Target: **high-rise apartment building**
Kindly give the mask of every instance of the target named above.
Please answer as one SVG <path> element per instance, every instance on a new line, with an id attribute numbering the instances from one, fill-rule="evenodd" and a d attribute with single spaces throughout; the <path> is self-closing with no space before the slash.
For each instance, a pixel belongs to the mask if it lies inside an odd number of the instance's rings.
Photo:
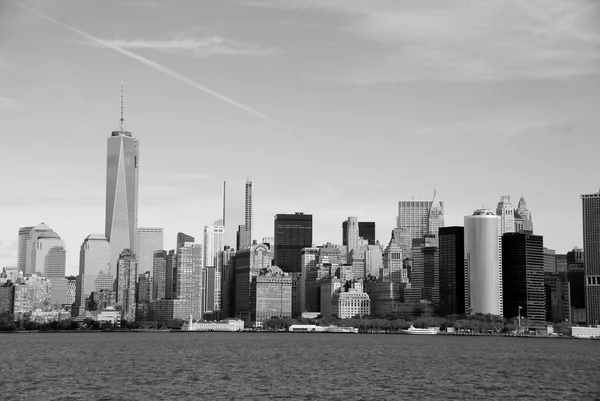
<path id="1" fill-rule="evenodd" d="M 439 300 L 438 315 L 443 316 L 465 313 L 465 295 L 464 266 L 464 227 L 453 226 L 440 228 L 439 233 Z"/>
<path id="2" fill-rule="evenodd" d="M 203 319 L 204 315 L 204 302 L 206 277 L 202 259 L 203 258 L 202 245 L 195 243 L 185 243 L 177 251 L 176 286 L 176 299 L 187 300 L 190 302 L 190 312 L 193 319 L 196 320 Z"/>
<path id="3" fill-rule="evenodd" d="M 137 232 L 138 212 L 139 159 L 139 141 L 129 132 L 124 130 L 123 107 L 123 99 L 121 95 L 121 109 L 120 130 L 112 132 L 111 136 L 107 139 L 107 160 L 106 195 L 105 235 L 111 245 L 111 265 L 114 269 L 123 249 L 129 249 L 134 256 L 138 250 L 135 249 Z"/>
<path id="4" fill-rule="evenodd" d="M 417 238 L 421 238 L 425 235 L 430 233 L 437 234 L 437 230 L 444 225 L 444 220 L 443 215 L 444 205 L 443 201 L 436 200 L 436 195 L 435 193 L 433 201 L 413 200 L 409 200 L 399 201 L 398 208 L 397 227 L 406 229 L 411 240 Z"/>
<path id="5" fill-rule="evenodd" d="M 503 315 L 502 262 L 501 221 L 492 211 L 485 209 L 479 209 L 474 211 L 473 215 L 464 217 L 464 223 L 465 291 L 465 311 L 471 314 L 480 313 L 498 315 Z"/>
<path id="6" fill-rule="evenodd" d="M 204 242 L 203 246 L 204 252 L 204 257 L 203 259 L 205 267 L 217 267 L 217 256 L 219 251 L 223 250 L 224 244 L 224 233 L 225 227 L 221 225 L 212 225 L 204 227 Z"/>
<path id="7" fill-rule="evenodd" d="M 502 271 L 503 305 L 504 317 L 509 318 L 517 316 L 520 308 L 520 316 L 535 322 L 542 323 L 546 321 L 546 305 L 544 283 L 543 236 L 520 233 L 505 233 L 502 238 Z"/>
<path id="8" fill-rule="evenodd" d="M 163 228 L 145 228 L 139 227 L 137 230 L 136 243 L 135 247 L 136 251 L 135 256 L 138 263 L 138 271 L 143 272 L 149 271 L 152 278 L 153 270 L 153 260 L 154 252 L 163 249 L 164 245 L 164 237 Z"/>
<path id="9" fill-rule="evenodd" d="M 600 191 L 596 193 L 581 195 L 583 216 L 583 243 L 584 257 L 585 289 L 586 305 L 587 323 L 593 325 L 600 324 Z"/>
<path id="10" fill-rule="evenodd" d="M 117 264 L 117 290 L 116 303 L 120 306 L 122 311 L 121 318 L 127 321 L 135 321 L 136 315 L 136 291 L 137 267 L 137 262 L 131 250 L 125 249 L 120 254 Z"/>
<path id="11" fill-rule="evenodd" d="M 515 230 L 514 211 L 510 200 L 510 196 L 501 196 L 501 199 L 497 206 L 496 211 L 496 215 L 500 218 L 501 222 L 501 234 L 514 232 Z"/>
<path id="12" fill-rule="evenodd" d="M 276 214 L 274 224 L 275 244 L 274 248 L 275 264 L 285 272 L 292 273 L 297 273 L 301 272 L 301 254 L 302 248 L 312 247 L 312 230 L 313 226 L 312 215 L 298 212 L 294 214 Z"/>
<path id="13" fill-rule="evenodd" d="M 97 292 L 102 289 L 113 290 L 114 282 L 109 285 L 109 280 L 105 281 L 103 287 L 101 282 L 98 282 L 98 278 L 101 272 L 114 278 L 112 273 L 110 264 L 111 260 L 111 251 L 109 242 L 104 235 L 96 234 L 90 234 L 83 242 L 80 249 L 79 275 L 76 286 L 75 302 L 73 306 L 73 316 L 75 317 L 82 313 L 86 308 L 86 302 L 92 292 Z"/>
<path id="14" fill-rule="evenodd" d="M 30 232 L 34 228 L 30 226 L 28 227 L 23 227 L 19 228 L 18 235 L 18 256 L 17 265 L 18 271 L 26 272 L 27 250 L 27 245 L 30 238 Z"/>
<path id="15" fill-rule="evenodd" d="M 252 244 L 252 182 L 247 179 L 245 186 L 245 218 L 244 223 L 247 234 L 244 238 L 246 242 L 242 244 L 244 248 Z"/>
<path id="16" fill-rule="evenodd" d="M 153 300 L 162 299 L 166 299 L 166 292 L 167 268 L 167 264 L 168 252 L 165 250 L 159 250 L 154 252 L 153 257 L 153 279 L 152 283 L 153 287 L 152 296 Z"/>

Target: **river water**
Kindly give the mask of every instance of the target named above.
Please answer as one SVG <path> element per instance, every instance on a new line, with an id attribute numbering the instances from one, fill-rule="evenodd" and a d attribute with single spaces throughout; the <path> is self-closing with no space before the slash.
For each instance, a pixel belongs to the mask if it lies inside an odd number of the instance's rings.
<path id="1" fill-rule="evenodd" d="M 444 336 L 375 335 L 286 333 L 187 333 L 134 332 L 130 333 L 41 333 L 0 335 L 0 400 L 88 399 L 111 400 L 195 399 L 254 400 L 277 399 L 304 400 L 466 400 L 500 399 L 511 400 L 600 400 L 600 341 L 586 340 Z"/>

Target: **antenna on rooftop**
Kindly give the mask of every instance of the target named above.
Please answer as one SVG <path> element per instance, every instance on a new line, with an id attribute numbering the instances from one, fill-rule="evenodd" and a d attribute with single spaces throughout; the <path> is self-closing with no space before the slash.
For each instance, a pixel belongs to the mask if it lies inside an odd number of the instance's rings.
<path id="1" fill-rule="evenodd" d="M 120 130 L 123 131 L 124 131 L 124 106 L 123 102 L 124 94 L 124 83 L 122 79 L 121 86 L 121 111 L 120 126 Z"/>

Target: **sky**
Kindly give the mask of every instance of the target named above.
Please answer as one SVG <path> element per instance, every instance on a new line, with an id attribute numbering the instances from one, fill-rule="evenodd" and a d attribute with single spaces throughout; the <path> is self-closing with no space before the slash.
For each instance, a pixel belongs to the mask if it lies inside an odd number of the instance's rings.
<path id="1" fill-rule="evenodd" d="M 396 220 L 399 199 L 432 199 L 434 188 L 445 205 L 445 225 L 463 225 L 465 216 L 483 206 L 494 210 L 502 195 L 510 195 L 514 206 L 523 195 L 532 213 L 535 233 L 544 236 L 544 245 L 562 254 L 582 244 L 581 194 L 599 191 L 600 99 L 600 2 L 593 0 L 322 0 L 118 1 L 56 0 L 18 1 L 0 0 L 0 259 L 0 266 L 16 266 L 18 227 L 47 223 L 67 242 L 67 274 L 77 274 L 80 243 L 91 233 L 103 234 L 105 212 L 106 140 L 119 126 L 121 80 L 124 84 L 124 127 L 140 140 L 139 227 L 164 227 L 166 249 L 174 248 L 177 231 L 202 239 L 203 227 L 221 218 L 222 184 L 227 181 L 227 242 L 234 245 L 236 225 L 243 224 L 244 184 L 247 178 L 254 182 L 253 238 L 272 237 L 274 214 L 302 212 L 314 215 L 314 244 L 341 243 L 341 223 L 349 216 L 376 223 L 379 242 L 387 244 Z"/>

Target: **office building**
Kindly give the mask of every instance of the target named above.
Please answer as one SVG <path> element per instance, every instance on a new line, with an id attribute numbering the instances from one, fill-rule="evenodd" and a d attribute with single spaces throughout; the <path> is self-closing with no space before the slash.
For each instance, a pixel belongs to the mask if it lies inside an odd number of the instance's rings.
<path id="1" fill-rule="evenodd" d="M 273 258 L 273 253 L 265 244 L 254 244 L 250 247 L 236 251 L 234 264 L 235 268 L 234 281 L 235 296 L 234 303 L 234 317 L 240 318 L 247 322 L 251 322 L 250 297 L 250 293 L 252 278 L 258 276 L 259 272 L 264 269 L 268 269 L 272 264 Z"/>
<path id="2" fill-rule="evenodd" d="M 597 193 L 587 194 L 581 195 L 583 216 L 583 239 L 584 261 L 585 283 L 586 311 L 587 324 L 594 325 L 600 324 L 600 191 Z"/>
<path id="3" fill-rule="evenodd" d="M 14 320 L 14 298 L 15 286 L 14 282 L 9 281 L 0 285 L 0 321 L 8 322 Z"/>
<path id="4" fill-rule="evenodd" d="M 143 272 L 149 271 L 152 278 L 153 270 L 153 260 L 154 252 L 163 249 L 164 245 L 164 237 L 163 228 L 145 228 L 139 227 L 137 230 L 135 250 L 136 248 L 135 256 L 138 263 L 138 271 Z"/>
<path id="5" fill-rule="evenodd" d="M 137 262 L 131 250 L 125 249 L 121 253 L 117 262 L 117 288 L 116 301 L 117 305 L 121 307 L 122 314 L 121 315 L 122 320 L 131 321 L 135 321 L 136 313 L 136 291 L 137 267 Z"/>
<path id="6" fill-rule="evenodd" d="M 547 273 L 556 273 L 557 271 L 556 260 L 556 254 L 555 250 L 544 247 L 543 250 L 543 264 L 544 272 Z"/>
<path id="7" fill-rule="evenodd" d="M 177 251 L 176 258 L 176 273 L 174 273 L 174 280 L 176 283 L 174 290 L 176 295 L 174 299 L 185 300 L 189 301 L 191 317 L 195 320 L 199 320 L 204 318 L 204 303 L 206 278 L 202 260 L 203 256 L 202 248 L 201 244 L 185 242 Z"/>
<path id="8" fill-rule="evenodd" d="M 530 211 L 525 200 L 522 196 L 519 201 L 517 209 L 514 212 L 515 232 L 519 232 L 533 234 L 533 228 L 532 215 Z"/>
<path id="9" fill-rule="evenodd" d="M 152 278 L 149 271 L 139 274 L 136 285 L 136 311 L 135 320 L 139 322 L 142 321 L 148 321 L 150 316 L 150 312 L 149 303 L 153 300 L 152 292 L 153 288 L 152 283 Z"/>
<path id="10" fill-rule="evenodd" d="M 176 249 L 178 249 L 185 245 L 184 244 L 188 242 L 193 243 L 195 242 L 195 238 L 193 236 L 183 233 L 179 232 L 177 235 L 176 240 Z"/>
<path id="11" fill-rule="evenodd" d="M 102 289 L 113 290 L 114 284 L 114 277 L 111 270 L 111 251 L 109 242 L 104 235 L 96 234 L 90 234 L 85 239 L 82 244 L 80 249 L 79 274 L 76 286 L 75 301 L 73 307 L 73 317 L 77 317 L 86 309 L 87 301 L 92 292 L 96 292 Z M 110 279 L 98 281 L 100 273 L 110 277 Z"/>
<path id="12" fill-rule="evenodd" d="M 358 221 L 358 237 L 368 241 L 368 245 L 375 245 L 376 241 L 376 228 L 375 222 L 362 222 Z M 342 244 L 348 246 L 348 219 L 342 223 Z"/>
<path id="13" fill-rule="evenodd" d="M 284 272 L 276 266 L 269 266 L 268 268 L 260 269 L 257 275 L 252 278 L 250 293 L 250 317 L 249 322 L 254 323 L 263 322 L 273 317 L 284 318 L 292 318 L 292 278 L 290 274 Z"/>
<path id="14" fill-rule="evenodd" d="M 384 251 L 382 256 L 383 260 L 382 267 L 380 274 L 381 281 L 388 282 L 400 282 L 404 283 L 408 282 L 408 273 L 403 267 L 403 251 L 396 235 L 396 230 L 392 230 L 392 236 L 388 245 Z"/>
<path id="15" fill-rule="evenodd" d="M 502 273 L 503 305 L 504 317 L 509 318 L 517 316 L 521 307 L 520 315 L 533 322 L 543 323 L 546 319 L 546 305 L 544 285 L 544 270 L 543 237 L 538 235 L 519 233 L 505 233 L 502 238 Z"/>
<path id="16" fill-rule="evenodd" d="M 26 273 L 27 249 L 27 245 L 30 238 L 30 233 L 33 227 L 29 226 L 27 227 L 23 227 L 19 228 L 18 235 L 18 256 L 17 265 L 18 271 L 22 271 L 22 272 Z"/>
<path id="17" fill-rule="evenodd" d="M 349 318 L 366 316 L 371 314 L 371 307 L 369 295 L 362 290 L 362 288 L 352 287 L 347 288 L 341 287 L 332 294 L 331 299 L 331 314 L 336 316 L 341 319 L 349 319 Z"/>
<path id="18" fill-rule="evenodd" d="M 303 248 L 301 252 L 301 273 L 299 277 L 299 305 L 296 311 L 293 306 L 293 315 L 294 316 L 303 312 L 306 311 L 306 290 L 307 276 L 308 272 L 317 268 L 319 256 L 320 248 L 309 247 L 307 248 Z M 299 312 L 296 315 L 295 312 Z"/>
<path id="19" fill-rule="evenodd" d="M 406 229 L 411 240 L 415 238 L 421 238 L 425 235 L 431 233 L 437 234 L 435 231 L 444 225 L 443 215 L 444 205 L 443 201 L 436 200 L 436 192 L 432 201 L 414 200 L 409 200 L 399 201 L 398 207 L 397 228 Z M 430 215 L 432 219 L 430 223 Z"/>
<path id="20" fill-rule="evenodd" d="M 412 256 L 411 287 L 405 289 L 405 298 L 407 302 L 414 302 L 429 301 L 435 303 L 439 303 L 439 256 L 437 244 L 437 237 L 433 234 L 429 234 L 419 239 L 413 239 Z"/>
<path id="21" fill-rule="evenodd" d="M 348 219 L 343 222 L 342 226 L 344 230 L 343 241 L 343 245 L 347 245 L 347 261 L 351 262 L 350 256 L 352 251 L 358 248 L 359 240 L 359 232 L 358 217 L 348 217 Z"/>
<path id="22" fill-rule="evenodd" d="M 153 268 L 152 287 L 153 285 L 152 294 L 152 300 L 161 299 L 166 299 L 166 292 L 167 284 L 166 286 L 167 276 L 167 264 L 168 252 L 165 250 L 156 250 L 153 255 Z"/>
<path id="23" fill-rule="evenodd" d="M 382 317 L 391 315 L 394 309 L 394 304 L 404 302 L 406 283 L 394 282 L 371 281 L 367 280 L 364 284 L 364 290 L 368 295 L 370 300 L 371 314 L 374 316 Z"/>
<path id="24" fill-rule="evenodd" d="M 162 299 L 160 300 L 154 300 L 149 303 L 149 309 L 148 320 L 159 322 L 168 322 L 175 319 L 185 320 L 189 318 L 191 309 L 189 300 L 185 299 Z"/>
<path id="25" fill-rule="evenodd" d="M 455 226 L 453 227 L 444 227 L 439 230 L 439 300 L 438 315 L 443 316 L 465 313 L 464 249 L 464 227 Z"/>
<path id="26" fill-rule="evenodd" d="M 515 232 L 514 211 L 510 200 L 510 196 L 501 196 L 501 199 L 497 206 L 496 211 L 496 215 L 500 218 L 501 222 L 501 234 Z"/>
<path id="27" fill-rule="evenodd" d="M 374 245 L 368 245 L 366 250 L 364 254 L 365 264 L 365 277 L 371 276 L 375 277 L 379 276 L 380 272 L 383 268 L 383 248 L 378 242 Z"/>
<path id="28" fill-rule="evenodd" d="M 224 246 L 224 250 L 218 253 L 218 268 L 221 273 L 221 284 L 220 301 L 218 308 L 220 311 L 221 317 L 233 317 L 235 313 L 235 251 L 228 246 Z"/>
<path id="29" fill-rule="evenodd" d="M 546 306 L 546 321 L 553 322 L 560 322 L 565 321 L 572 322 L 570 299 L 570 284 L 567 279 L 567 271 L 556 273 L 544 273 L 544 282 Z"/>
<path id="30" fill-rule="evenodd" d="M 204 243 L 203 247 L 204 251 L 204 257 L 203 259 L 205 267 L 217 267 L 217 253 L 223 250 L 224 244 L 224 233 L 225 227 L 221 225 L 215 225 L 204 226 Z"/>
<path id="31" fill-rule="evenodd" d="M 36 248 L 37 240 L 40 235 L 53 232 L 53 231 L 49 226 L 42 222 L 30 230 L 27 241 L 25 252 L 25 268 L 22 273 L 26 276 L 36 272 L 36 268 L 39 269 L 40 267 L 35 264 L 40 262 L 35 260 Z M 25 240 L 25 234 L 23 233 L 20 240 Z"/>
<path id="32" fill-rule="evenodd" d="M 292 273 L 301 273 L 301 252 L 303 248 L 312 247 L 312 231 L 313 225 L 312 214 L 296 213 L 294 214 L 276 214 L 274 224 L 275 243 L 274 252 L 275 264 L 285 272 Z"/>
<path id="33" fill-rule="evenodd" d="M 471 314 L 479 313 L 503 316 L 502 283 L 502 257 L 501 224 L 500 218 L 491 211 L 486 209 L 479 209 L 474 211 L 473 215 L 464 218 L 465 292 L 465 312 Z"/>
<path id="34" fill-rule="evenodd" d="M 136 242 L 138 219 L 139 154 L 139 141 L 129 132 L 124 130 L 123 105 L 123 99 L 121 95 L 121 109 L 120 130 L 112 132 L 111 136 L 107 139 L 107 160 L 106 195 L 105 235 L 111 246 L 111 266 L 114 270 L 121 253 L 127 248 L 132 256 L 137 253 Z"/>

